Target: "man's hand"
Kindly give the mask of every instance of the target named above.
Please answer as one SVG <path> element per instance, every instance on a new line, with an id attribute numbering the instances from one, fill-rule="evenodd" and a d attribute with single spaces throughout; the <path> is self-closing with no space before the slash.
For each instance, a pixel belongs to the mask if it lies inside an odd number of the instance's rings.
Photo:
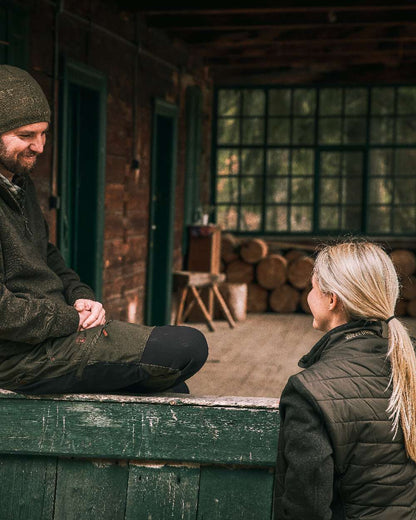
<path id="1" fill-rule="evenodd" d="M 86 299 L 77 299 L 74 304 L 75 309 L 79 312 L 79 330 L 83 330 L 91 328 L 97 326 L 105 324 L 105 310 L 100 302 Z"/>

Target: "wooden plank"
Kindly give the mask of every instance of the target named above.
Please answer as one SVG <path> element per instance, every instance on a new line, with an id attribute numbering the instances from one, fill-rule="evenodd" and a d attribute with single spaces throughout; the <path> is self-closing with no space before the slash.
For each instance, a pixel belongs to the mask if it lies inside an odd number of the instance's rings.
<path id="1" fill-rule="evenodd" d="M 51 520 L 53 513 L 56 472 L 56 458 L 48 457 L 14 456 L 4 455 L 0 457 L 0 520 L 26 520 L 30 519 L 43 520 Z"/>
<path id="2" fill-rule="evenodd" d="M 274 407 L 242 408 L 222 405 L 206 406 L 187 403 L 186 399 L 165 398 L 159 401 L 149 402 L 139 399 L 115 398 L 99 401 L 91 396 L 77 401 L 56 398 L 20 399 L 11 393 L 11 398 L 0 398 L 0 453 L 36 454 L 111 458 L 243 464 L 273 466 L 276 460 L 279 417 L 276 401 Z"/>
<path id="3" fill-rule="evenodd" d="M 78 520 L 83 519 L 88 520 L 92 519 L 109 520 L 124 520 L 125 503 L 128 479 L 128 464 L 121 465 L 113 462 L 98 460 L 78 460 L 60 459 L 58 467 L 57 486 L 54 519 L 59 520 Z"/>
<path id="4" fill-rule="evenodd" d="M 200 466 L 168 466 L 156 464 L 150 464 L 144 465 L 139 463 L 130 465 L 130 472 L 126 508 L 126 520 L 170 519 L 196 520 L 199 482 Z"/>
<path id="5" fill-rule="evenodd" d="M 216 520 L 233 519 L 256 520 L 270 520 L 272 507 L 273 474 L 272 470 L 263 469 L 240 469 L 201 467 L 200 492 L 198 510 L 198 520 Z"/>

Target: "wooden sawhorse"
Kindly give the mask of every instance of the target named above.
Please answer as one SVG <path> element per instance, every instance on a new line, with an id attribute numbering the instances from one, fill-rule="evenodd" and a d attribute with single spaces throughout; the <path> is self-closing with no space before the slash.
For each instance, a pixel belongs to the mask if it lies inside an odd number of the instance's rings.
<path id="1" fill-rule="evenodd" d="M 202 312 L 209 328 L 213 332 L 215 329 L 212 316 L 206 307 L 199 293 L 199 290 L 206 287 L 210 289 L 218 302 L 223 313 L 231 329 L 235 327 L 235 322 L 218 288 L 218 283 L 225 281 L 225 275 L 204 272 L 182 271 L 176 271 L 173 273 L 174 281 L 174 287 L 178 288 L 179 292 L 179 303 L 175 323 L 177 325 L 184 323 L 195 304 L 196 303 Z M 186 299 L 189 292 L 192 296 L 192 299 L 185 310 Z"/>

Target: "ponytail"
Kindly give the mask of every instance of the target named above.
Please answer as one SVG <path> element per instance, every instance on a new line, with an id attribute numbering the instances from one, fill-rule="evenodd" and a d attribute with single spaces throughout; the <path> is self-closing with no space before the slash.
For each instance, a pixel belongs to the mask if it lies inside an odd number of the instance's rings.
<path id="1" fill-rule="evenodd" d="M 352 241 L 325 247 L 320 251 L 315 262 L 314 275 L 322 292 L 337 294 L 349 319 L 360 318 L 381 320 L 387 322 L 388 332 L 388 357 L 391 368 L 391 376 L 389 386 L 393 387 L 387 411 L 393 423 L 392 430 L 395 437 L 400 426 L 403 431 L 406 452 L 410 459 L 416 462 L 416 356 L 414 347 L 405 326 L 396 318 L 392 317 L 399 294 L 399 286 L 397 274 L 390 257 L 378 246 L 368 242 Z"/>
<path id="2" fill-rule="evenodd" d="M 416 462 L 416 357 L 414 348 L 408 333 L 406 329 L 398 319 L 393 319 L 388 324 L 388 337 L 389 345 L 388 356 L 391 366 L 391 376 L 390 383 L 392 386 L 392 393 L 387 410 L 393 422 L 393 430 L 395 436 L 400 425 L 403 431 L 405 448 L 409 458 Z"/>

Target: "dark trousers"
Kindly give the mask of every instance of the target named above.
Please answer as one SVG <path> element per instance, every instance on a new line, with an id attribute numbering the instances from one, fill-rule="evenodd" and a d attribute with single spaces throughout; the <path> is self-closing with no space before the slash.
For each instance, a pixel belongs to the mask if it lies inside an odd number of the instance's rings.
<path id="1" fill-rule="evenodd" d="M 162 392 L 166 391 L 171 392 L 190 393 L 185 381 L 197 372 L 205 363 L 208 353 L 207 343 L 203 334 L 194 328 L 183 326 L 161 326 L 152 329 L 143 347 L 137 349 L 138 354 L 135 358 L 133 347 L 125 349 L 117 345 L 117 350 L 123 354 L 115 356 L 110 352 L 106 354 L 105 349 L 112 349 L 112 345 L 107 346 L 106 338 L 107 333 L 97 335 L 98 339 L 94 343 L 95 355 L 91 355 L 80 371 L 80 365 L 61 375 L 55 376 L 53 370 L 45 377 L 41 377 L 17 387 L 14 391 L 31 394 L 82 393 L 114 393 L 141 394 Z M 123 325 L 118 321 L 118 327 Z M 108 328 L 111 336 L 111 327 Z M 128 328 L 132 324 L 126 324 Z"/>

